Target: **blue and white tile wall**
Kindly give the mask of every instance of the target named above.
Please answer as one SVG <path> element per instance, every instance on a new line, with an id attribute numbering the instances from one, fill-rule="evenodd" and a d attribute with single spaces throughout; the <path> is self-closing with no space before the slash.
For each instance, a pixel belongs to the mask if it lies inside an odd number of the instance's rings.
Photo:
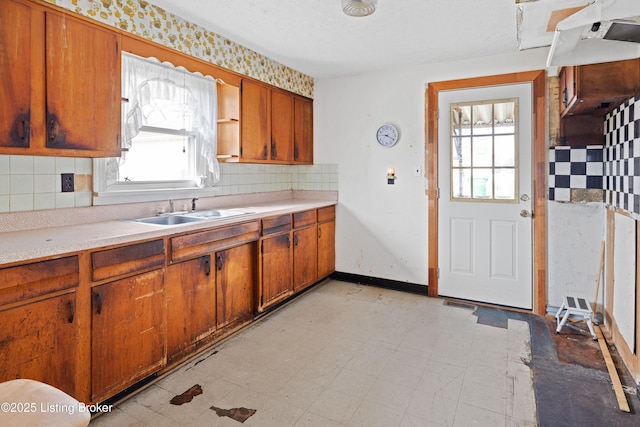
<path id="1" fill-rule="evenodd" d="M 568 202 L 571 201 L 571 189 L 603 189 L 603 146 L 557 146 L 555 147 L 550 147 L 549 156 L 549 200 Z"/>
<path id="2" fill-rule="evenodd" d="M 605 203 L 628 212 L 636 219 L 640 219 L 640 94 L 622 104 L 606 117 L 604 125 L 605 138 L 604 159 L 604 166 L 605 180 L 604 184 L 605 196 Z"/>

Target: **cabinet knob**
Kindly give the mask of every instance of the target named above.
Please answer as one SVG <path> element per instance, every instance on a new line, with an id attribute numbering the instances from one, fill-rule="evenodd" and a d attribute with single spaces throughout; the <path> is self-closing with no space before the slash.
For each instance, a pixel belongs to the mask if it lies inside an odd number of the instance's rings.
<path id="1" fill-rule="evenodd" d="M 50 142 L 54 142 L 57 136 L 57 123 L 55 119 L 51 119 L 49 122 L 49 128 L 48 137 L 50 141 Z"/>
<path id="2" fill-rule="evenodd" d="M 210 258 L 211 257 L 207 256 L 204 261 L 204 267 L 205 273 L 208 277 L 210 275 L 211 269 L 211 263 Z"/>
<path id="3" fill-rule="evenodd" d="M 68 304 L 69 306 L 69 314 L 68 321 L 69 323 L 73 323 L 74 319 L 74 315 L 75 313 L 73 300 L 69 300 Z"/>
<path id="4" fill-rule="evenodd" d="M 98 293 L 94 294 L 94 296 L 96 300 L 96 312 L 99 316 L 101 313 L 103 300 L 101 295 L 98 291 Z"/>
<path id="5" fill-rule="evenodd" d="M 222 270 L 223 266 L 223 259 L 221 255 L 218 255 L 216 258 L 216 262 L 217 270 L 220 271 Z"/>
<path id="6" fill-rule="evenodd" d="M 22 142 L 25 142 L 29 140 L 29 121 L 24 118 L 20 118 L 18 121 L 17 128 L 18 136 Z"/>

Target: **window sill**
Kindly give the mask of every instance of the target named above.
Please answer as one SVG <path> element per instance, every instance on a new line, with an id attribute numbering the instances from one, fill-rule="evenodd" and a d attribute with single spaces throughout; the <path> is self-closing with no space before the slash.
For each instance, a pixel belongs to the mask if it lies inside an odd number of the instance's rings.
<path id="1" fill-rule="evenodd" d="M 221 195 L 221 189 L 216 187 L 208 187 L 200 188 L 192 187 L 190 188 L 158 189 L 152 190 L 123 190 L 93 193 L 93 206 L 104 205 L 131 203 L 159 201 L 165 201 L 169 199 L 190 199 L 194 197 L 207 197 Z"/>

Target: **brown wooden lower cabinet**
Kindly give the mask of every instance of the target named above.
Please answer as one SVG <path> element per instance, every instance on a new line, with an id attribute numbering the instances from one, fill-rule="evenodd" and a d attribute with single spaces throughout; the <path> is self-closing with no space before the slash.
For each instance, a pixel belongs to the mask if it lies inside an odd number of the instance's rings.
<path id="1" fill-rule="evenodd" d="M 164 280 L 164 269 L 159 269 L 93 287 L 92 300 L 91 370 L 92 374 L 91 397 L 92 401 L 100 401 L 115 394 L 161 368 L 165 363 L 165 335 L 163 330 L 164 298 L 163 292 Z"/>
<path id="2" fill-rule="evenodd" d="M 37 380 L 54 386 L 73 396 L 77 394 L 76 375 L 80 368 L 76 365 L 80 342 L 80 325 L 77 300 L 77 292 L 79 284 L 79 264 L 77 255 L 30 263 L 0 269 L 0 382 L 21 378 Z"/>
<path id="3" fill-rule="evenodd" d="M 292 256 L 291 240 L 290 233 L 286 233 L 265 237 L 261 240 L 261 294 L 260 298 L 259 311 L 291 295 L 293 291 Z"/>
<path id="4" fill-rule="evenodd" d="M 0 312 L 0 382 L 20 378 L 34 379 L 52 385 L 73 396 L 76 394 L 75 380 L 76 366 L 76 357 L 78 346 L 78 323 L 75 315 L 76 295 L 74 291 L 69 293 L 33 302 L 6 310 Z"/>
<path id="5" fill-rule="evenodd" d="M 249 243 L 222 251 L 216 253 L 217 313 L 217 328 L 228 327 L 232 328 L 252 320 L 254 307 L 253 297 L 256 280 L 256 268 L 257 264 L 256 249 L 256 243 Z"/>
<path id="6" fill-rule="evenodd" d="M 317 279 L 318 251 L 317 226 L 314 222 L 314 225 L 293 231 L 293 240 L 294 244 L 293 257 L 294 286 L 293 287 L 294 292 L 298 292 L 306 288 L 316 282 Z"/>
<path id="7" fill-rule="evenodd" d="M 217 228 L 113 247 L 9 267 L 0 268 L 0 382 L 17 378 L 30 378 L 50 384 L 86 403 L 104 401 L 156 372 L 164 372 L 211 343 L 251 321 L 255 310 L 262 311 L 330 274 L 335 269 L 335 211 L 332 207 L 275 216 L 262 220 L 262 238 L 258 221 Z"/>
<path id="8" fill-rule="evenodd" d="M 197 342 L 205 340 L 216 330 L 216 288 L 214 268 L 212 264 L 212 256 L 207 255 L 191 260 L 171 265 L 167 267 L 165 279 L 165 294 L 167 310 L 167 359 L 168 363 L 178 360 L 195 351 Z"/>
<path id="9" fill-rule="evenodd" d="M 330 206 L 332 207 L 322 209 L 327 210 L 327 215 L 326 222 L 320 222 L 318 225 L 318 279 L 320 279 L 328 276 L 335 271 L 335 206 Z M 323 216 L 319 215 L 319 222 L 321 218 L 324 220 Z"/>
<path id="10" fill-rule="evenodd" d="M 165 279 L 165 292 L 167 308 L 167 358 L 168 364 L 182 360 L 220 335 L 215 333 L 225 328 L 232 328 L 251 320 L 253 316 L 253 295 L 256 276 L 256 256 L 255 241 L 215 252 L 191 260 L 169 265 Z"/>

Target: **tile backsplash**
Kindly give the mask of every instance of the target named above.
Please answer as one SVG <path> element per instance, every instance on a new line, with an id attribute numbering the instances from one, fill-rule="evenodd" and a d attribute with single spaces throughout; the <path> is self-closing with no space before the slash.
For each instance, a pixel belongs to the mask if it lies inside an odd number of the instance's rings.
<path id="1" fill-rule="evenodd" d="M 605 202 L 609 205 L 622 209 L 630 213 L 635 219 L 640 219 L 640 94 L 622 104 L 606 117 L 604 124 L 605 141 L 604 154 L 604 169 L 605 179 L 604 183 L 605 197 Z"/>
<path id="2" fill-rule="evenodd" d="M 92 205 L 92 160 L 87 158 L 52 157 L 9 155 L 0 155 L 0 212 L 12 212 L 79 207 L 87 207 Z M 220 195 L 232 195 L 291 190 L 315 190 L 338 191 L 338 164 L 290 165 L 243 164 L 224 162 L 221 166 L 221 179 L 217 186 L 220 190 Z M 61 173 L 74 173 L 75 183 L 75 191 L 62 193 Z"/>
<path id="3" fill-rule="evenodd" d="M 50 209 L 91 206 L 92 198 L 92 160 L 86 158 L 52 157 L 12 155 L 0 155 L 0 212 L 11 212 Z M 74 173 L 75 191 L 62 193 L 61 173 Z"/>
<path id="4" fill-rule="evenodd" d="M 315 190 L 338 191 L 338 164 L 292 165 L 276 165 L 242 164 L 222 163 L 221 168 L 221 180 L 217 185 L 221 190 L 221 195 L 244 194 L 288 190 Z"/>
<path id="5" fill-rule="evenodd" d="M 604 124 L 604 146 L 558 146 L 549 148 L 549 200 L 562 201 L 574 201 L 574 194 L 578 191 L 599 190 L 603 192 L 603 203 L 628 212 L 634 219 L 640 219 L 640 94 L 629 99 L 603 118 Z"/>
<path id="6" fill-rule="evenodd" d="M 568 202 L 572 201 L 572 190 L 583 190 L 587 189 L 602 190 L 603 186 L 603 146 L 557 146 L 549 148 L 549 200 Z"/>

